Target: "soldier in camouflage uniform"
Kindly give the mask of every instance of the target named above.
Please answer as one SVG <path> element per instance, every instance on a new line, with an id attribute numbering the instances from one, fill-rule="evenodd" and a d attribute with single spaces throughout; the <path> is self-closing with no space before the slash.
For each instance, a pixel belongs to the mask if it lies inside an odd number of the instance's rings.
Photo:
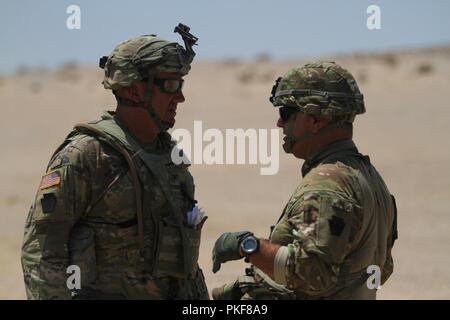
<path id="1" fill-rule="evenodd" d="M 22 253 L 22 265 L 28 299 L 209 299 L 202 271 L 198 265 L 201 228 L 206 217 L 194 224 L 188 224 L 185 214 L 195 208 L 193 179 L 185 164 L 175 165 L 170 158 L 174 144 L 167 130 L 174 125 L 177 105 L 185 100 L 182 91 L 183 76 L 187 74 L 194 56 L 192 46 L 197 39 L 190 34 L 188 27 L 182 26 L 185 48 L 174 42 L 170 42 L 153 35 L 140 36 L 119 44 L 110 56 L 100 59 L 100 66 L 105 69 L 104 88 L 112 90 L 118 101 L 116 112 L 105 112 L 99 120 L 84 124 L 78 124 L 52 156 L 41 182 L 26 222 Z M 79 266 L 81 287 L 69 291 L 67 270 L 70 265 Z"/>
<path id="2" fill-rule="evenodd" d="M 245 257 L 253 265 L 235 282 L 212 290 L 214 299 L 375 299 L 377 293 L 367 285 L 369 274 L 366 269 L 372 265 L 379 266 L 381 285 L 385 282 L 393 271 L 392 247 L 397 236 L 395 200 L 367 156 L 360 154 L 352 140 L 352 123 L 356 115 L 365 112 L 363 97 L 353 77 L 347 70 L 332 62 L 319 62 L 292 69 L 275 83 L 270 100 L 275 107 L 279 107 L 280 115 L 277 126 L 282 128 L 285 136 L 283 147 L 286 152 L 305 160 L 302 169 L 303 180 L 293 193 L 276 224 L 271 230 L 269 240 L 255 238 L 249 231 L 223 234 L 216 242 L 213 252 L 213 272 L 218 272 L 221 263 Z"/>

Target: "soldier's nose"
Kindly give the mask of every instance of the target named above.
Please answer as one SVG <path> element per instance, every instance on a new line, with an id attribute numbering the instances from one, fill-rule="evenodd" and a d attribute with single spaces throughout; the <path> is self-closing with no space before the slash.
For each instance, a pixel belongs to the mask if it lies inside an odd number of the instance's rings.
<path id="1" fill-rule="evenodd" d="M 283 128 L 284 126 L 284 121 L 280 118 L 279 118 L 276 125 L 278 126 L 276 127 Z"/>
<path id="2" fill-rule="evenodd" d="M 185 100 L 184 94 L 183 94 L 182 90 L 179 90 L 174 99 L 175 102 L 179 103 L 183 103 Z"/>

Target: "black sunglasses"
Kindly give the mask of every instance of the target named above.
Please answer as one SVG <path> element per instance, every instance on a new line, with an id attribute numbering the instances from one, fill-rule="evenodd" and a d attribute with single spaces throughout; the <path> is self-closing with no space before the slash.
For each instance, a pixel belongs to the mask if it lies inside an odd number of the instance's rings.
<path id="1" fill-rule="evenodd" d="M 282 122 L 287 122 L 291 117 L 294 113 L 295 114 L 300 111 L 300 109 L 296 107 L 288 106 L 283 106 L 279 108 L 279 112 L 280 118 L 284 121 Z"/>
<path id="2" fill-rule="evenodd" d="M 157 78 L 153 81 L 155 85 L 157 85 L 164 92 L 166 93 L 173 94 L 177 92 L 182 89 L 184 81 L 183 79 L 169 79 Z"/>

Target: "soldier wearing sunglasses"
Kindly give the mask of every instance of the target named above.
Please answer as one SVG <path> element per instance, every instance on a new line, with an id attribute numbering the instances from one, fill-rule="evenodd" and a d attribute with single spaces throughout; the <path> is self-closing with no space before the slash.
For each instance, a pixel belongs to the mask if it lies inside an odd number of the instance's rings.
<path id="1" fill-rule="evenodd" d="M 188 73 L 195 54 L 192 47 L 198 39 L 189 33 L 188 27 L 181 24 L 174 30 L 182 35 L 186 47 L 159 38 L 155 35 L 146 35 L 127 40 L 116 47 L 111 54 L 100 59 L 100 67 L 104 69 L 103 87 L 111 90 L 117 101 L 116 111 L 105 112 L 97 121 L 78 124 L 54 153 L 42 178 L 26 222 L 22 253 L 22 264 L 27 295 L 31 299 L 209 299 L 202 271 L 198 265 L 201 229 L 206 218 L 187 221 L 187 213 L 197 212 L 193 178 L 184 164 L 176 165 L 170 160 L 174 144 L 167 130 L 174 126 L 178 105 L 186 100 L 182 92 L 183 78 Z"/>
<path id="2" fill-rule="evenodd" d="M 223 233 L 217 240 L 212 253 L 213 272 L 217 272 L 223 262 L 245 258 L 252 265 L 236 281 L 213 290 L 213 299 L 376 299 L 376 286 L 385 283 L 393 271 L 393 262 L 391 250 L 397 237 L 396 208 L 395 201 L 377 170 L 371 163 L 369 157 L 361 154 L 352 140 L 354 116 L 365 112 L 364 101 L 354 78 L 347 70 L 332 62 L 310 63 L 302 67 L 293 69 L 275 82 L 270 100 L 280 111 L 277 126 L 283 130 L 285 152 L 305 161 L 301 171 L 303 178 L 284 208 L 268 239 L 257 237 L 249 231 Z M 369 275 L 379 268 L 379 281 L 367 285 Z"/>

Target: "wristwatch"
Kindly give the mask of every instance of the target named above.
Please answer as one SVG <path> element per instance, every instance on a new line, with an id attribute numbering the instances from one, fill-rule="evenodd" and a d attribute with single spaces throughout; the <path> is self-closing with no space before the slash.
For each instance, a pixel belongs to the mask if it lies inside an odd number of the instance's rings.
<path id="1" fill-rule="evenodd" d="M 243 239 L 240 244 L 240 248 L 246 257 L 247 256 L 254 253 L 258 251 L 259 247 L 259 239 L 251 235 Z"/>

